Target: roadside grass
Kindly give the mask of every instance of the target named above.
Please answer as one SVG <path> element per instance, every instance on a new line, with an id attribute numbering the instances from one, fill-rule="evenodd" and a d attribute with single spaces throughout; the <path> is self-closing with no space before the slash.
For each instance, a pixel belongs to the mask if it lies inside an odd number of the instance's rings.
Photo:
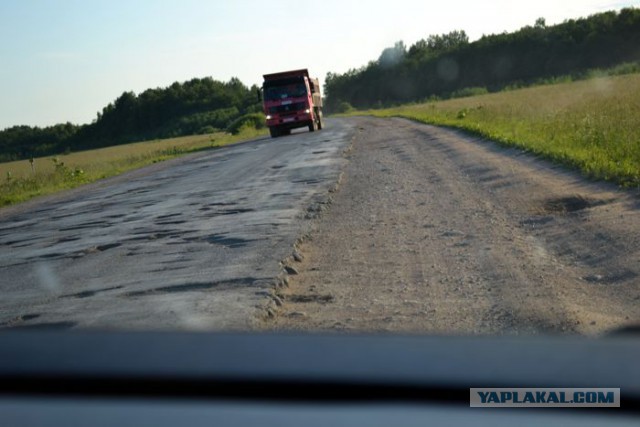
<path id="1" fill-rule="evenodd" d="M 346 115 L 358 115 L 367 114 L 380 117 L 402 117 L 425 123 L 456 128 L 490 139 L 507 146 L 517 147 L 555 162 L 578 169 L 590 178 L 614 182 L 625 187 L 640 187 L 640 73 L 620 76 L 596 78 L 582 81 L 541 86 L 443 101 L 437 101 L 378 110 L 352 111 Z"/>
<path id="2" fill-rule="evenodd" d="M 183 137 L 134 143 L 72 153 L 64 155 L 35 158 L 33 164 L 28 160 L 0 163 L 0 207 L 22 202 L 35 197 L 73 188 L 135 169 L 190 153 L 219 147 L 267 134 L 265 129 L 257 130 L 245 126 L 237 135 L 221 133 Z"/>

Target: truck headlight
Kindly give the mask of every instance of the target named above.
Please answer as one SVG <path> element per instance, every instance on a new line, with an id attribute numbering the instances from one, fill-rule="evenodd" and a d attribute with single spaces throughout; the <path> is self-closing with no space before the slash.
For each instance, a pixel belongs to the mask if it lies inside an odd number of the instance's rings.
<path id="1" fill-rule="evenodd" d="M 269 120 L 273 117 L 271 115 L 267 115 L 266 118 L 266 120 Z"/>
<path id="2" fill-rule="evenodd" d="M 306 109 L 305 112 L 307 114 L 311 113 L 310 112 L 310 109 Z"/>

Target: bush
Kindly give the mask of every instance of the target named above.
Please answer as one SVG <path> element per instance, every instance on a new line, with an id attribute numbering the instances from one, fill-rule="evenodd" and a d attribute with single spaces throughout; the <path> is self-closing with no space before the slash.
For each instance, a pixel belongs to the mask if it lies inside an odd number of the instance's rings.
<path id="1" fill-rule="evenodd" d="M 203 135 L 204 134 L 211 134 L 217 132 L 217 129 L 212 126 L 205 126 L 198 130 L 197 134 Z"/>
<path id="2" fill-rule="evenodd" d="M 247 127 L 257 129 L 261 129 L 266 127 L 265 119 L 264 114 L 260 113 L 251 113 L 240 117 L 232 121 L 227 128 L 227 132 L 236 135 L 240 133 L 242 129 Z"/>
<path id="3" fill-rule="evenodd" d="M 609 71 L 609 75 L 615 76 L 618 75 L 622 75 L 636 73 L 640 72 L 640 61 L 636 62 L 629 62 L 621 64 L 613 68 Z"/>
<path id="4" fill-rule="evenodd" d="M 482 95 L 490 93 L 489 92 L 486 87 L 470 87 L 468 88 L 464 88 L 456 91 L 451 94 L 451 98 L 459 98 L 475 96 Z"/>
<path id="5" fill-rule="evenodd" d="M 343 102 L 338 103 L 337 108 L 337 113 L 347 113 L 354 110 L 354 109 L 350 103 L 342 101 Z"/>

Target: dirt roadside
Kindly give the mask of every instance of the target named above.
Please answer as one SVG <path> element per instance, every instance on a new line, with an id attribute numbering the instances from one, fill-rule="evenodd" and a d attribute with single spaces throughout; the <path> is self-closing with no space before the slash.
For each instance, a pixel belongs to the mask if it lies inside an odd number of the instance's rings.
<path id="1" fill-rule="evenodd" d="M 511 334 L 568 333 L 595 334 L 640 322 L 640 198 L 637 191 L 623 191 L 606 184 L 588 182 L 577 175 L 513 149 L 508 149 L 452 131 L 397 119 L 353 118 L 358 130 L 339 191 L 334 194 L 330 210 L 318 219 L 313 234 L 297 248 L 305 259 L 292 265 L 298 273 L 289 276 L 289 286 L 278 291 L 279 307 L 274 317 L 267 319 L 261 327 L 268 330 L 411 332 L 443 334 Z"/>

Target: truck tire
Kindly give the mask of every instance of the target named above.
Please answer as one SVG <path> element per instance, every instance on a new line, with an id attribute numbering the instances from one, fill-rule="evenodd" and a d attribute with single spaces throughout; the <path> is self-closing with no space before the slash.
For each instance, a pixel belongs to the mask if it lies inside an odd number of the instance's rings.
<path id="1" fill-rule="evenodd" d="M 322 110 L 320 109 L 318 109 L 317 118 L 318 116 L 318 121 L 317 126 L 318 130 L 321 130 L 323 128 L 324 122 L 323 124 L 323 119 Z"/>
<path id="2" fill-rule="evenodd" d="M 316 131 L 318 129 L 317 122 L 316 123 L 315 119 L 312 119 L 308 127 L 309 127 L 309 131 L 312 132 Z"/>
<path id="3" fill-rule="evenodd" d="M 279 136 L 280 136 L 280 130 L 274 127 L 270 127 L 269 129 L 270 135 L 272 138 L 276 138 Z"/>

